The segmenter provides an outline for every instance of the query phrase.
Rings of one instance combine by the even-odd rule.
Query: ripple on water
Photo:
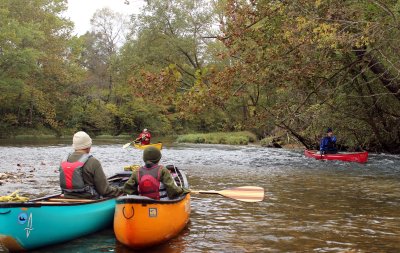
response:
[[[367,164],[349,163],[337,161],[319,161],[304,157],[302,150],[269,149],[252,146],[196,145],[187,144],[163,149],[162,164],[174,164],[186,171],[192,189],[201,190],[217,190],[246,185],[264,186],[266,197],[262,203],[244,203],[220,196],[203,194],[192,195],[192,209],[191,220],[186,230],[181,234],[154,252],[339,252],[347,250],[353,252],[400,252],[400,246],[398,242],[400,222],[400,157],[384,154],[371,154]],[[55,145],[32,147],[0,147],[0,171],[24,173],[24,180],[12,182],[4,182],[1,187],[2,195],[20,188],[22,193],[36,195],[58,190],[58,163],[70,150],[70,145]],[[119,171],[126,165],[142,164],[142,151],[131,149],[122,149],[120,144],[94,146],[91,153],[102,162],[105,173],[109,176]],[[99,249],[121,252],[131,252],[116,242],[111,228],[106,234],[98,234],[69,243],[80,249],[93,249],[94,245]],[[64,245],[60,245],[43,252],[63,252]]]

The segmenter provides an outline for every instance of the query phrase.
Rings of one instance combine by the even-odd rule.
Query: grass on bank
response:
[[[256,136],[252,133],[245,131],[240,132],[227,132],[229,133],[221,132],[210,133],[200,134],[202,133],[194,134],[190,134],[182,135],[178,136],[176,141],[179,143],[193,143],[216,144],[240,145],[246,145],[249,143],[256,141]]]
[[[199,133],[174,136],[168,135],[161,138],[164,142],[166,138],[170,139],[170,142],[187,143],[221,144],[234,145],[245,145],[256,142],[257,139],[255,135],[247,131],[240,132],[227,132]],[[76,131],[72,129],[63,129],[63,131],[57,135],[55,132],[44,128],[38,129],[19,129],[12,134],[6,136],[2,136],[2,139],[29,140],[65,139],[71,139],[73,135]],[[110,135],[112,134],[103,133],[96,136],[91,133],[88,134],[94,139],[101,140],[107,140],[124,139],[128,140],[132,139],[132,135],[126,133],[116,136]]]
[[[72,129],[63,129],[60,133],[53,130],[42,127],[37,128],[22,128],[16,129],[11,132],[7,133],[0,133],[0,139],[13,139],[17,140],[32,139],[55,139],[72,138],[73,136],[78,130]],[[111,134],[107,133],[95,135],[94,133],[88,132],[91,137],[95,139],[129,139],[133,137],[126,133],[115,136]]]

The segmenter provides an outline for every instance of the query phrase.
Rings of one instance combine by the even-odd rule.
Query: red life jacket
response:
[[[85,192],[89,189],[85,185],[82,174],[83,167],[87,161],[92,155],[87,154],[83,154],[78,161],[74,162],[68,162],[68,157],[61,162],[60,169],[60,185],[63,191],[68,192]]]
[[[140,138],[141,144],[142,145],[148,145],[150,144],[151,134],[148,132],[144,132],[140,134],[138,138],[139,140]]]
[[[160,181],[162,166],[160,165],[155,165],[149,168],[145,167],[141,167],[137,172],[138,188],[139,195],[145,196],[153,199],[160,200],[160,198],[166,198],[167,196],[166,190],[164,186]]]

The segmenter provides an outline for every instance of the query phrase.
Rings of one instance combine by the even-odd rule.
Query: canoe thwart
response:
[[[91,199],[76,199],[60,198],[51,198],[49,199],[48,200],[48,201],[53,202],[92,202],[96,200]]]

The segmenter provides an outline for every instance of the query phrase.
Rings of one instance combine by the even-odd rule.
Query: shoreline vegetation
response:
[[[255,144],[264,147],[283,148],[303,148],[304,146],[289,138],[278,138],[273,136],[269,136],[258,141],[256,134],[246,131],[241,131],[239,132],[223,132],[201,133],[193,133],[173,136],[173,137],[162,136],[158,138],[154,138],[155,140],[162,141],[182,143],[207,144],[243,145]],[[66,130],[62,135],[50,131],[32,130],[28,130],[10,136],[9,138],[0,138],[1,142],[7,142],[7,140],[12,140],[20,142],[24,140],[31,141],[38,141],[42,140],[46,142],[47,140],[58,139],[68,141],[72,138],[74,131],[70,130]],[[112,140],[116,139],[121,140],[128,140],[132,139],[132,134],[128,134],[126,133],[118,135],[104,134],[96,135],[88,133],[96,140]]]
[[[222,132],[204,133],[199,133],[180,135],[177,137],[176,142],[181,143],[189,143],[212,144],[218,144],[241,145],[247,145],[250,143],[256,143],[256,135],[246,131],[241,132],[228,132],[226,133]]]

